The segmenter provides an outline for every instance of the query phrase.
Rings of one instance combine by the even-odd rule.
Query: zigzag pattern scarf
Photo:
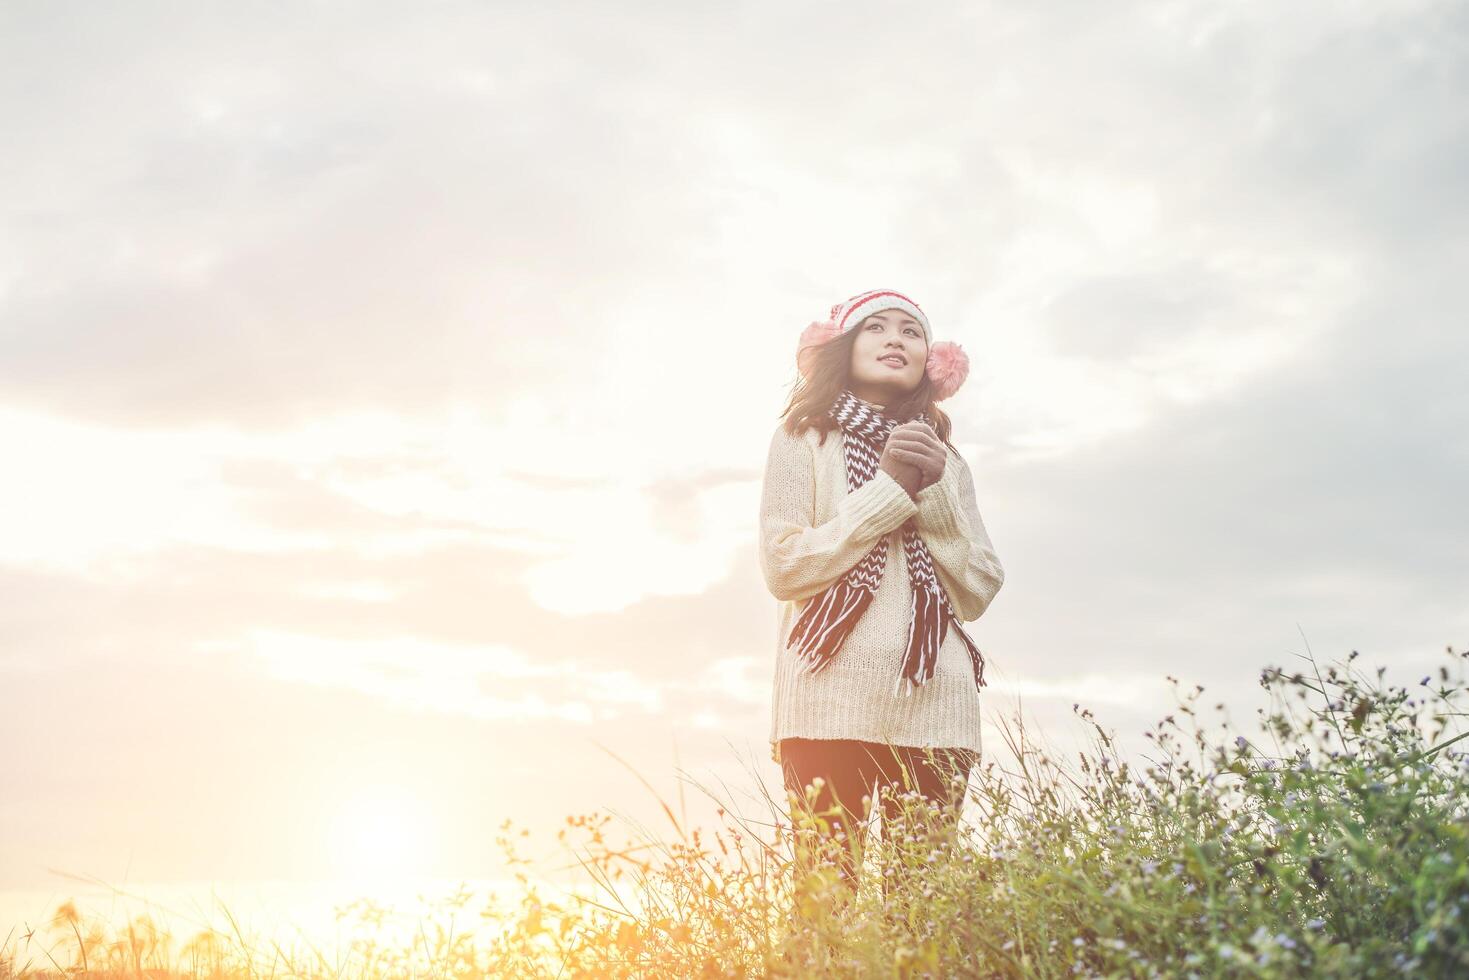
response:
[[[910,695],[933,676],[939,649],[946,636],[950,620],[969,650],[976,687],[985,686],[983,657],[960,623],[936,574],[930,553],[911,518],[902,525],[904,553],[912,591],[909,628],[894,695]],[[796,644],[796,653],[811,674],[819,671],[829,663],[873,599],[885,570],[888,542],[885,534],[862,559],[821,594],[811,598],[795,623],[786,644]],[[843,388],[828,412],[841,429],[849,493],[867,482],[878,473],[881,451],[897,422]],[[932,426],[931,420],[921,411],[915,418]]]

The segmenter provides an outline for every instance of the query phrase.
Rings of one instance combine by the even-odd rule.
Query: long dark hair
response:
[[[827,412],[850,380],[851,352],[862,323],[825,343],[806,349],[803,357],[810,375],[797,378],[788,403],[781,414],[786,432],[797,436],[810,427],[819,431],[819,443],[823,445],[827,434],[839,427]],[[905,397],[884,406],[883,414],[901,423],[911,420],[921,411],[928,416],[939,439],[952,449],[949,439],[953,423],[932,398],[933,384],[926,371],[919,385]]]

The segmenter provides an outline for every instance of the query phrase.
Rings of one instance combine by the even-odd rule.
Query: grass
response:
[[[665,803],[675,833],[667,840],[638,827],[629,840],[614,840],[607,813],[570,816],[556,837],[588,884],[586,891],[545,899],[526,873],[516,847],[530,832],[502,824],[499,840],[523,888],[506,907],[492,902],[460,926],[472,895],[456,894],[405,944],[378,944],[371,904],[352,909],[364,934],[338,962],[307,945],[290,950],[246,936],[232,921],[178,941],[143,916],[119,925],[82,921],[69,903],[39,930],[9,933],[0,949],[0,978],[87,977],[753,977],[757,976],[1298,977],[1454,976],[1469,973],[1469,742],[1461,729],[1465,653],[1448,650],[1443,665],[1412,688],[1384,684],[1385,667],[1365,674],[1356,653],[1322,670],[1312,655],[1301,672],[1266,667],[1259,679],[1270,703],[1260,710],[1260,740],[1200,724],[1201,687],[1174,688],[1177,709],[1146,733],[1150,759],[1124,760],[1090,710],[1074,705],[1091,741],[1072,761],[1031,745],[1021,717],[1000,720],[1011,759],[986,761],[970,775],[970,815],[952,835],[927,833],[920,797],[905,799],[914,831],[868,842],[862,888],[849,901],[829,870],[798,874],[791,843],[831,814],[805,814],[765,795],[766,819],[750,820],[722,806],[713,833],[683,826]],[[907,881],[884,899],[879,878]]]

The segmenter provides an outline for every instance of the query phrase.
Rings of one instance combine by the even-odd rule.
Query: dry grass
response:
[[[761,790],[761,818],[741,816],[713,795],[721,823],[712,832],[685,826],[664,801],[672,831],[662,836],[626,822],[627,839],[614,839],[608,813],[569,817],[555,838],[589,886],[582,892],[543,897],[516,848],[531,834],[506,822],[497,838],[522,888],[508,906],[461,891],[424,913],[411,943],[381,944],[373,931],[384,910],[365,902],[341,911],[362,936],[336,961],[304,940],[290,949],[245,933],[226,909],[219,925],[175,938],[144,915],[123,923],[84,922],[69,902],[37,929],[12,929],[0,950],[0,980],[62,976],[233,978],[481,977],[1022,976],[1452,976],[1469,972],[1469,764],[1459,746],[1464,654],[1448,650],[1446,666],[1411,691],[1359,673],[1355,654],[1322,672],[1313,658],[1301,673],[1267,668],[1259,678],[1272,703],[1260,712],[1269,747],[1230,733],[1227,720],[1213,737],[1198,724],[1196,685],[1148,735],[1159,757],[1140,765],[1116,757],[1113,740],[1079,704],[1075,711],[1095,734],[1074,766],[1033,745],[1019,716],[1000,724],[1013,761],[984,763],[970,778],[971,817],[950,837],[927,833],[921,796],[904,799],[913,831],[866,841],[863,886],[850,902],[829,867],[796,881],[791,839],[832,814],[804,814]],[[890,873],[908,883],[884,898],[878,877]]]

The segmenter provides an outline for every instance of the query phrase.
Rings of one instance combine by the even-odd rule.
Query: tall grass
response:
[[[675,831],[667,840],[636,826],[628,839],[614,840],[605,813],[568,817],[556,838],[589,887],[569,895],[543,896],[516,848],[531,832],[503,825],[498,839],[523,888],[507,906],[492,902],[462,924],[471,895],[456,895],[408,944],[378,945],[369,929],[340,962],[312,950],[259,944],[230,922],[177,942],[144,917],[123,924],[83,923],[69,904],[39,929],[11,932],[0,949],[0,978],[58,976],[320,977],[409,976],[602,977],[919,976],[1136,977],[1469,975],[1469,757],[1460,747],[1465,654],[1448,649],[1444,665],[1411,688],[1384,684],[1385,668],[1363,673],[1356,653],[1322,670],[1309,654],[1301,671],[1266,668],[1258,679],[1269,697],[1255,738],[1199,722],[1200,687],[1174,689],[1177,708],[1146,733],[1150,758],[1125,760],[1091,711],[1076,704],[1089,744],[1071,761],[1032,744],[1020,716],[1000,720],[1010,759],[985,761],[970,777],[970,814],[953,835],[931,833],[920,796],[904,799],[910,830],[862,842],[866,863],[861,889],[850,899],[827,868],[800,876],[793,859],[792,840],[834,814],[809,814],[760,790],[767,811],[755,820],[722,805],[714,831],[685,827],[664,804]],[[361,926],[381,911],[356,908]]]

